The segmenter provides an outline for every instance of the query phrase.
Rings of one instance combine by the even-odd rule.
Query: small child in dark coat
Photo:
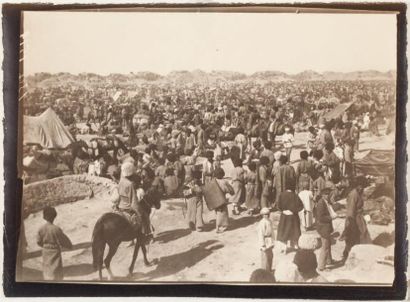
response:
[[[57,215],[55,208],[47,206],[43,211],[43,217],[47,222],[39,230],[37,236],[37,244],[42,247],[43,267],[43,274],[44,280],[63,280],[63,268],[61,252],[63,248],[72,249],[72,244],[70,240],[59,227],[53,224],[53,222]]]

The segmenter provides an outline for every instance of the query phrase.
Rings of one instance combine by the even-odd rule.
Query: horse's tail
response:
[[[98,219],[95,225],[92,236],[92,247],[93,265],[95,269],[100,268],[102,267],[103,263],[103,259],[105,243],[104,236],[104,224],[102,218]]]

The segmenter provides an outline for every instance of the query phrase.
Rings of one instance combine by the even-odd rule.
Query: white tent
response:
[[[23,144],[39,144],[45,148],[50,148],[58,149],[65,148],[73,142],[74,142],[74,139],[55,112],[50,108],[49,108],[39,116],[23,116]]]

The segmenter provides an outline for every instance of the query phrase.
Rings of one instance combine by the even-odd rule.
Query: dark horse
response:
[[[126,218],[116,213],[112,212],[103,214],[97,221],[94,228],[92,238],[92,247],[93,265],[99,272],[99,278],[102,280],[103,257],[106,243],[109,247],[109,251],[104,261],[105,266],[109,274],[109,279],[113,279],[113,275],[110,269],[110,263],[118,248],[121,242],[136,240],[132,260],[129,269],[129,275],[132,275],[139,248],[141,247],[143,253],[145,265],[151,265],[146,256],[145,237],[142,233],[142,222],[139,222],[136,227],[131,225]],[[150,215],[152,206],[159,210],[160,206],[161,194],[155,186],[153,186],[149,189],[148,189],[144,198],[140,203],[145,215]]]

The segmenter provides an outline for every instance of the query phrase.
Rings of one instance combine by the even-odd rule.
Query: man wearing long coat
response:
[[[363,209],[364,203],[362,197],[362,193],[365,186],[366,179],[360,178],[355,181],[355,188],[351,190],[347,197],[346,214],[345,228],[344,232],[342,236],[345,240],[346,244],[343,254],[343,260],[346,260],[351,249],[354,245],[359,244],[366,244],[371,243],[371,239],[367,227],[366,222],[363,216]]]
[[[279,160],[281,164],[277,170],[274,176],[274,185],[276,197],[276,202],[278,202],[280,193],[284,192],[286,189],[288,183],[290,183],[294,185],[296,184],[296,174],[295,170],[292,166],[287,163],[287,157],[283,155],[282,155]]]
[[[329,265],[333,263],[331,251],[331,235],[334,231],[332,221],[335,217],[330,208],[329,201],[329,197],[331,190],[330,188],[324,188],[320,193],[321,197],[318,202],[316,208],[316,225],[317,231],[321,238],[322,243],[321,248],[319,255],[318,268],[320,270],[324,270],[326,265]]]

